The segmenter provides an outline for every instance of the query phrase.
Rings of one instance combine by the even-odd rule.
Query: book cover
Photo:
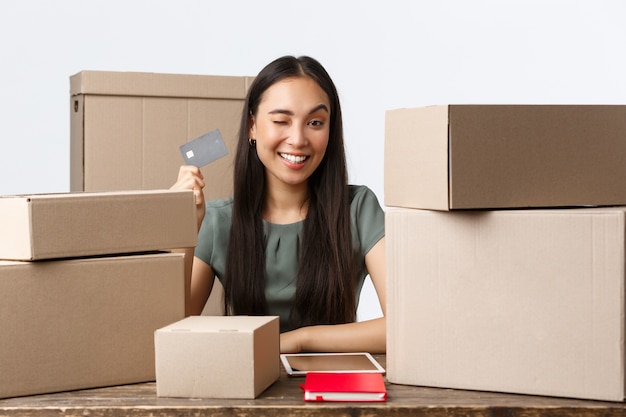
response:
[[[334,401],[363,402],[383,402],[387,400],[387,393],[383,377],[380,373],[343,373],[321,372],[310,372],[306,375],[304,384],[300,385],[304,393],[304,401]]]

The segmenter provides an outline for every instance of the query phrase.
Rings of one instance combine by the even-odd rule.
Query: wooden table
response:
[[[387,384],[389,398],[386,403],[304,403],[299,385],[303,381],[303,377],[289,377],[283,372],[280,379],[254,400],[194,399],[156,398],[156,383],[145,383],[0,400],[0,416],[79,416],[83,417],[116,416],[149,416],[153,417],[170,416],[216,416],[220,417],[285,416],[343,417],[368,416],[482,416],[490,417],[573,416],[626,416],[626,404],[622,403],[579,400],[556,398],[431,388]],[[380,363],[385,364],[385,356],[376,356]]]

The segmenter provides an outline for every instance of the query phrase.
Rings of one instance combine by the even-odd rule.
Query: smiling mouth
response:
[[[298,164],[296,163],[301,163],[308,159],[308,156],[299,156],[283,153],[279,153],[280,156],[284,159],[291,163]]]

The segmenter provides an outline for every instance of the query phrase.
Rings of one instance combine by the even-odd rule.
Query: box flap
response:
[[[133,72],[83,71],[70,77],[70,92],[72,96],[82,94],[126,96],[159,97],[211,98],[234,99],[244,99],[252,77],[174,74]]]
[[[252,333],[261,327],[273,321],[278,320],[278,316],[191,316],[158,330],[160,332],[179,332],[183,331],[207,333],[224,332]]]

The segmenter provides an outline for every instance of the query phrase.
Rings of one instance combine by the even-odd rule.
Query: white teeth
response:
[[[300,163],[306,160],[307,157],[305,156],[297,156],[284,153],[280,153],[280,156],[285,159],[292,163]]]

